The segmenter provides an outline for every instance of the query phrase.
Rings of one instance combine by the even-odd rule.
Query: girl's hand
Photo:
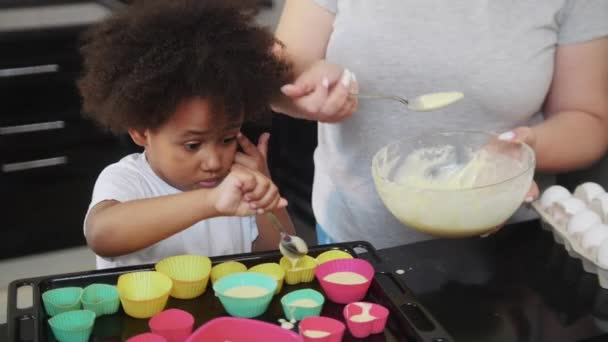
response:
[[[299,112],[299,117],[306,119],[329,123],[338,122],[350,117],[357,107],[357,97],[350,94],[358,94],[358,85],[354,73],[337,65],[321,60],[312,65],[309,69],[303,72],[293,83],[285,85],[281,88],[282,93],[292,100],[294,106]]]
[[[237,164],[234,164],[231,171],[218,187],[214,189],[216,200],[216,209],[220,214],[228,216],[248,216],[262,213],[287,206],[287,201],[279,195],[278,188],[274,185],[270,179],[258,171],[252,170]]]
[[[270,173],[268,167],[267,161],[269,138],[270,140],[270,134],[266,132],[259,137],[257,146],[252,143],[246,136],[239,132],[237,136],[237,140],[243,151],[244,152],[237,152],[235,156],[234,164],[237,164],[249,169],[258,171],[270,178]]]

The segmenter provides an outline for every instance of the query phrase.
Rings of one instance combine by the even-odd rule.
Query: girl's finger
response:
[[[257,170],[257,163],[256,159],[241,152],[236,152],[234,160],[234,164],[237,164],[243,166],[248,169],[255,170]]]
[[[268,148],[270,136],[270,133],[266,132],[259,137],[257,147],[258,151],[262,156],[265,160],[267,160]]]
[[[259,152],[256,145],[248,139],[245,135],[240,132],[237,135],[237,140],[242,149],[245,154],[250,156],[255,157],[259,155]]]
[[[257,202],[261,201],[262,199],[269,190],[272,184],[273,183],[271,183],[267,181],[260,181],[258,178],[255,188],[251,189],[252,190],[247,193],[246,193],[244,197],[246,201],[251,202],[257,207]]]
[[[255,204],[256,208],[260,209],[269,210],[274,209],[280,198],[277,188],[274,186],[268,189],[258,201],[252,202]]]

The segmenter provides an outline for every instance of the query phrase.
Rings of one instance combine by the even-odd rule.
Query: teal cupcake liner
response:
[[[321,293],[312,289],[301,289],[288,293],[281,298],[281,304],[287,320],[296,319],[294,320],[299,321],[306,317],[313,316],[319,316],[321,312],[325,299]],[[294,305],[291,304],[299,300],[310,300],[314,301],[318,304],[313,307],[306,307]]]
[[[231,315],[236,317],[251,318],[262,315],[267,309],[271,301],[277,286],[277,282],[275,278],[265,274],[250,272],[243,272],[241,273],[234,273],[226,276],[218,280],[213,287],[216,295],[219,299],[226,311]],[[265,288],[268,292],[264,295],[252,298],[243,298],[227,296],[223,293],[227,290],[239,286],[257,286]]]
[[[89,310],[95,313],[97,317],[104,315],[108,315],[116,313],[120,306],[119,294],[116,286],[105,284],[92,284],[84,288],[81,298],[82,305],[85,310]]]
[[[66,287],[62,288],[59,288],[46,291],[42,294],[42,299],[45,310],[49,316],[54,316],[65,312],[77,310],[81,309],[81,298],[83,289],[79,287]]]
[[[48,321],[56,340],[60,342],[87,342],[91,334],[96,316],[94,312],[87,310],[76,310],[67,312],[61,313],[53,317]]]

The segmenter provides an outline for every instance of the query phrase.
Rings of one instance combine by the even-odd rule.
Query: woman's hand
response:
[[[352,95],[358,93],[358,86],[355,75],[348,70],[324,60],[316,62],[299,76],[293,83],[285,85],[281,88],[282,93],[292,102],[290,107],[297,112],[286,113],[299,118],[329,123],[339,122],[351,116],[357,107],[357,97]],[[275,108],[275,110],[281,112],[283,108]]]
[[[536,143],[536,135],[533,128],[529,127],[519,127],[511,131],[503,133],[497,138],[505,141],[521,142],[529,145],[534,151]],[[539,197],[540,193],[538,186],[535,181],[532,181],[531,187],[525,197],[524,202],[528,204],[532,202]]]
[[[507,141],[518,142],[524,143],[528,145],[534,150],[535,145],[536,141],[536,136],[533,128],[529,127],[519,127],[513,130],[503,133],[498,136],[499,140]],[[529,204],[539,197],[540,192],[538,186],[534,180],[533,180],[529,189],[524,199],[524,204]],[[491,235],[499,231],[505,224],[501,224],[491,231],[480,236],[482,237],[486,237]]]

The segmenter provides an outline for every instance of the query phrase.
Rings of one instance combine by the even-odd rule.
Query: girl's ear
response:
[[[137,145],[145,148],[147,145],[147,139],[148,131],[146,130],[129,129],[128,132],[131,138],[134,142]]]

